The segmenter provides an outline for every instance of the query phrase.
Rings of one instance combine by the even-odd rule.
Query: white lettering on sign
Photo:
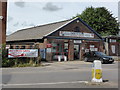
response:
[[[91,45],[89,46],[94,48],[96,46],[93,45]]]
[[[81,43],[83,41],[79,40],[74,40],[74,43]]]
[[[52,49],[51,48],[47,48],[47,53],[51,53],[52,51]]]
[[[79,37],[85,37],[94,38],[94,34],[92,33],[87,33],[75,32],[62,31],[60,31],[59,34],[61,36],[66,36]]]
[[[110,39],[110,42],[116,42],[116,40],[114,39]]]
[[[38,57],[38,49],[9,49],[8,52],[8,58],[22,57]]]

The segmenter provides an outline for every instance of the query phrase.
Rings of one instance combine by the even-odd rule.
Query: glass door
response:
[[[74,45],[74,60],[75,60],[79,59],[80,55],[80,45],[78,44],[79,45]]]
[[[57,40],[53,42],[52,45],[52,51],[53,59],[57,59],[58,56],[64,56],[65,55],[64,48],[64,41],[62,40]]]

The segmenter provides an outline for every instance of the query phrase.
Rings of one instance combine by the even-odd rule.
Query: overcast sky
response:
[[[72,18],[74,16],[79,13],[80,14],[88,7],[92,6],[95,7],[105,7],[112,13],[114,17],[118,17],[118,2],[111,2],[76,2],[78,1],[72,2],[29,2],[25,1],[17,2],[10,2],[10,0],[8,0],[8,13],[7,30],[7,35],[8,35],[18,30],[30,27],[41,25],[54,22],[60,21]]]

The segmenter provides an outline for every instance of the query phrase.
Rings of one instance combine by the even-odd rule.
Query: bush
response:
[[[11,67],[15,65],[15,59],[8,59],[8,51],[5,46],[6,45],[2,45],[2,47],[0,51],[1,51],[2,55],[2,67]]]
[[[2,67],[11,67],[15,65],[15,59],[9,59],[5,58],[3,59],[2,60]]]

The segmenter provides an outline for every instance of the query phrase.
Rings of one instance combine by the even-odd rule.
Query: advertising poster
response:
[[[8,58],[22,57],[38,57],[38,49],[9,49],[8,52]]]

